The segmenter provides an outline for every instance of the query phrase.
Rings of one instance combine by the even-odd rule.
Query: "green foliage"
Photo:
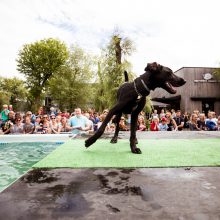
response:
[[[150,96],[147,96],[146,99],[146,103],[144,109],[145,113],[151,113],[152,111],[152,104]]]
[[[64,65],[68,57],[68,51],[65,44],[55,39],[50,38],[48,39],[41,40],[31,44],[25,44],[19,52],[17,63],[17,70],[25,75],[26,79],[26,84],[29,90],[29,98],[32,104],[35,109],[41,104],[42,96],[49,79]]]
[[[215,79],[220,80],[220,68],[219,68],[215,69],[215,71],[213,73]]]
[[[128,75],[131,76],[130,79],[134,77],[130,70],[132,65],[126,60],[126,56],[131,55],[134,50],[133,44],[131,40],[127,38],[122,38],[119,33],[114,33],[111,37],[109,44],[102,50],[102,54],[98,62],[98,67],[97,76],[98,74],[96,94],[94,102],[95,104],[95,108],[100,111],[105,108],[109,108],[115,104],[117,91],[119,87],[124,81],[124,69],[131,73]]]
[[[5,78],[1,77],[0,80],[0,98],[1,96],[0,102],[0,106],[2,106],[4,104],[9,104],[13,105],[13,108],[18,111],[25,110],[25,106],[21,105],[26,101],[27,93],[27,91],[25,87],[24,81],[17,78],[16,77],[12,78]]]
[[[69,54],[69,58],[65,66],[60,69],[58,73],[57,71],[49,81],[48,92],[54,102],[54,104],[58,104],[59,108],[63,110],[67,109],[71,111],[78,106],[84,109],[92,101],[90,101],[92,94],[92,87],[91,80],[94,75],[92,68],[94,64],[94,60],[93,57],[85,53],[82,49],[75,45],[71,47]]]

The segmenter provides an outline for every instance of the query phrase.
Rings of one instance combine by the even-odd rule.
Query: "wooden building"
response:
[[[170,104],[170,108],[176,110],[180,109],[182,112],[186,111],[191,113],[195,110],[199,110],[200,112],[204,112],[207,114],[208,110],[215,111],[220,116],[220,81],[214,79],[213,74],[216,68],[190,67],[183,67],[175,72],[176,75],[181,77],[185,79],[186,83],[184,86],[177,88],[177,93],[173,95],[169,93],[162,89],[155,89],[155,91],[152,91],[150,95],[153,101],[156,101],[168,104]]]

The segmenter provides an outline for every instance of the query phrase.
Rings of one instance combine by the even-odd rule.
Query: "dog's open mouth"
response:
[[[169,82],[165,82],[165,88],[169,93],[174,94],[178,91],[177,90],[173,88],[173,87]]]

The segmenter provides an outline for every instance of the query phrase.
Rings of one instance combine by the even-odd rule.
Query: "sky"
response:
[[[128,37],[134,42],[136,49],[135,53],[127,59],[132,63],[134,73],[138,75],[142,74],[147,63],[155,61],[170,68],[175,71],[182,67],[220,67],[220,15],[219,11],[220,5],[220,0],[128,0],[0,0],[0,76],[9,77],[22,77],[16,69],[16,61],[19,51],[24,44],[32,43],[39,40],[50,37],[59,39],[67,44],[65,45],[77,44],[89,53],[99,55],[101,50],[109,41],[111,35],[116,28],[120,30],[123,36]]]

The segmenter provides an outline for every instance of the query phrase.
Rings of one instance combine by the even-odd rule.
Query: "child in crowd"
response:
[[[153,119],[151,124],[150,125],[150,130],[153,131],[158,131],[159,129],[159,118],[157,116],[153,116]]]
[[[159,130],[162,131],[167,131],[168,127],[167,123],[167,119],[164,117],[162,117],[161,122],[160,124],[159,122]]]
[[[146,126],[145,121],[143,116],[139,116],[138,119],[138,131],[145,131],[146,130]]]

